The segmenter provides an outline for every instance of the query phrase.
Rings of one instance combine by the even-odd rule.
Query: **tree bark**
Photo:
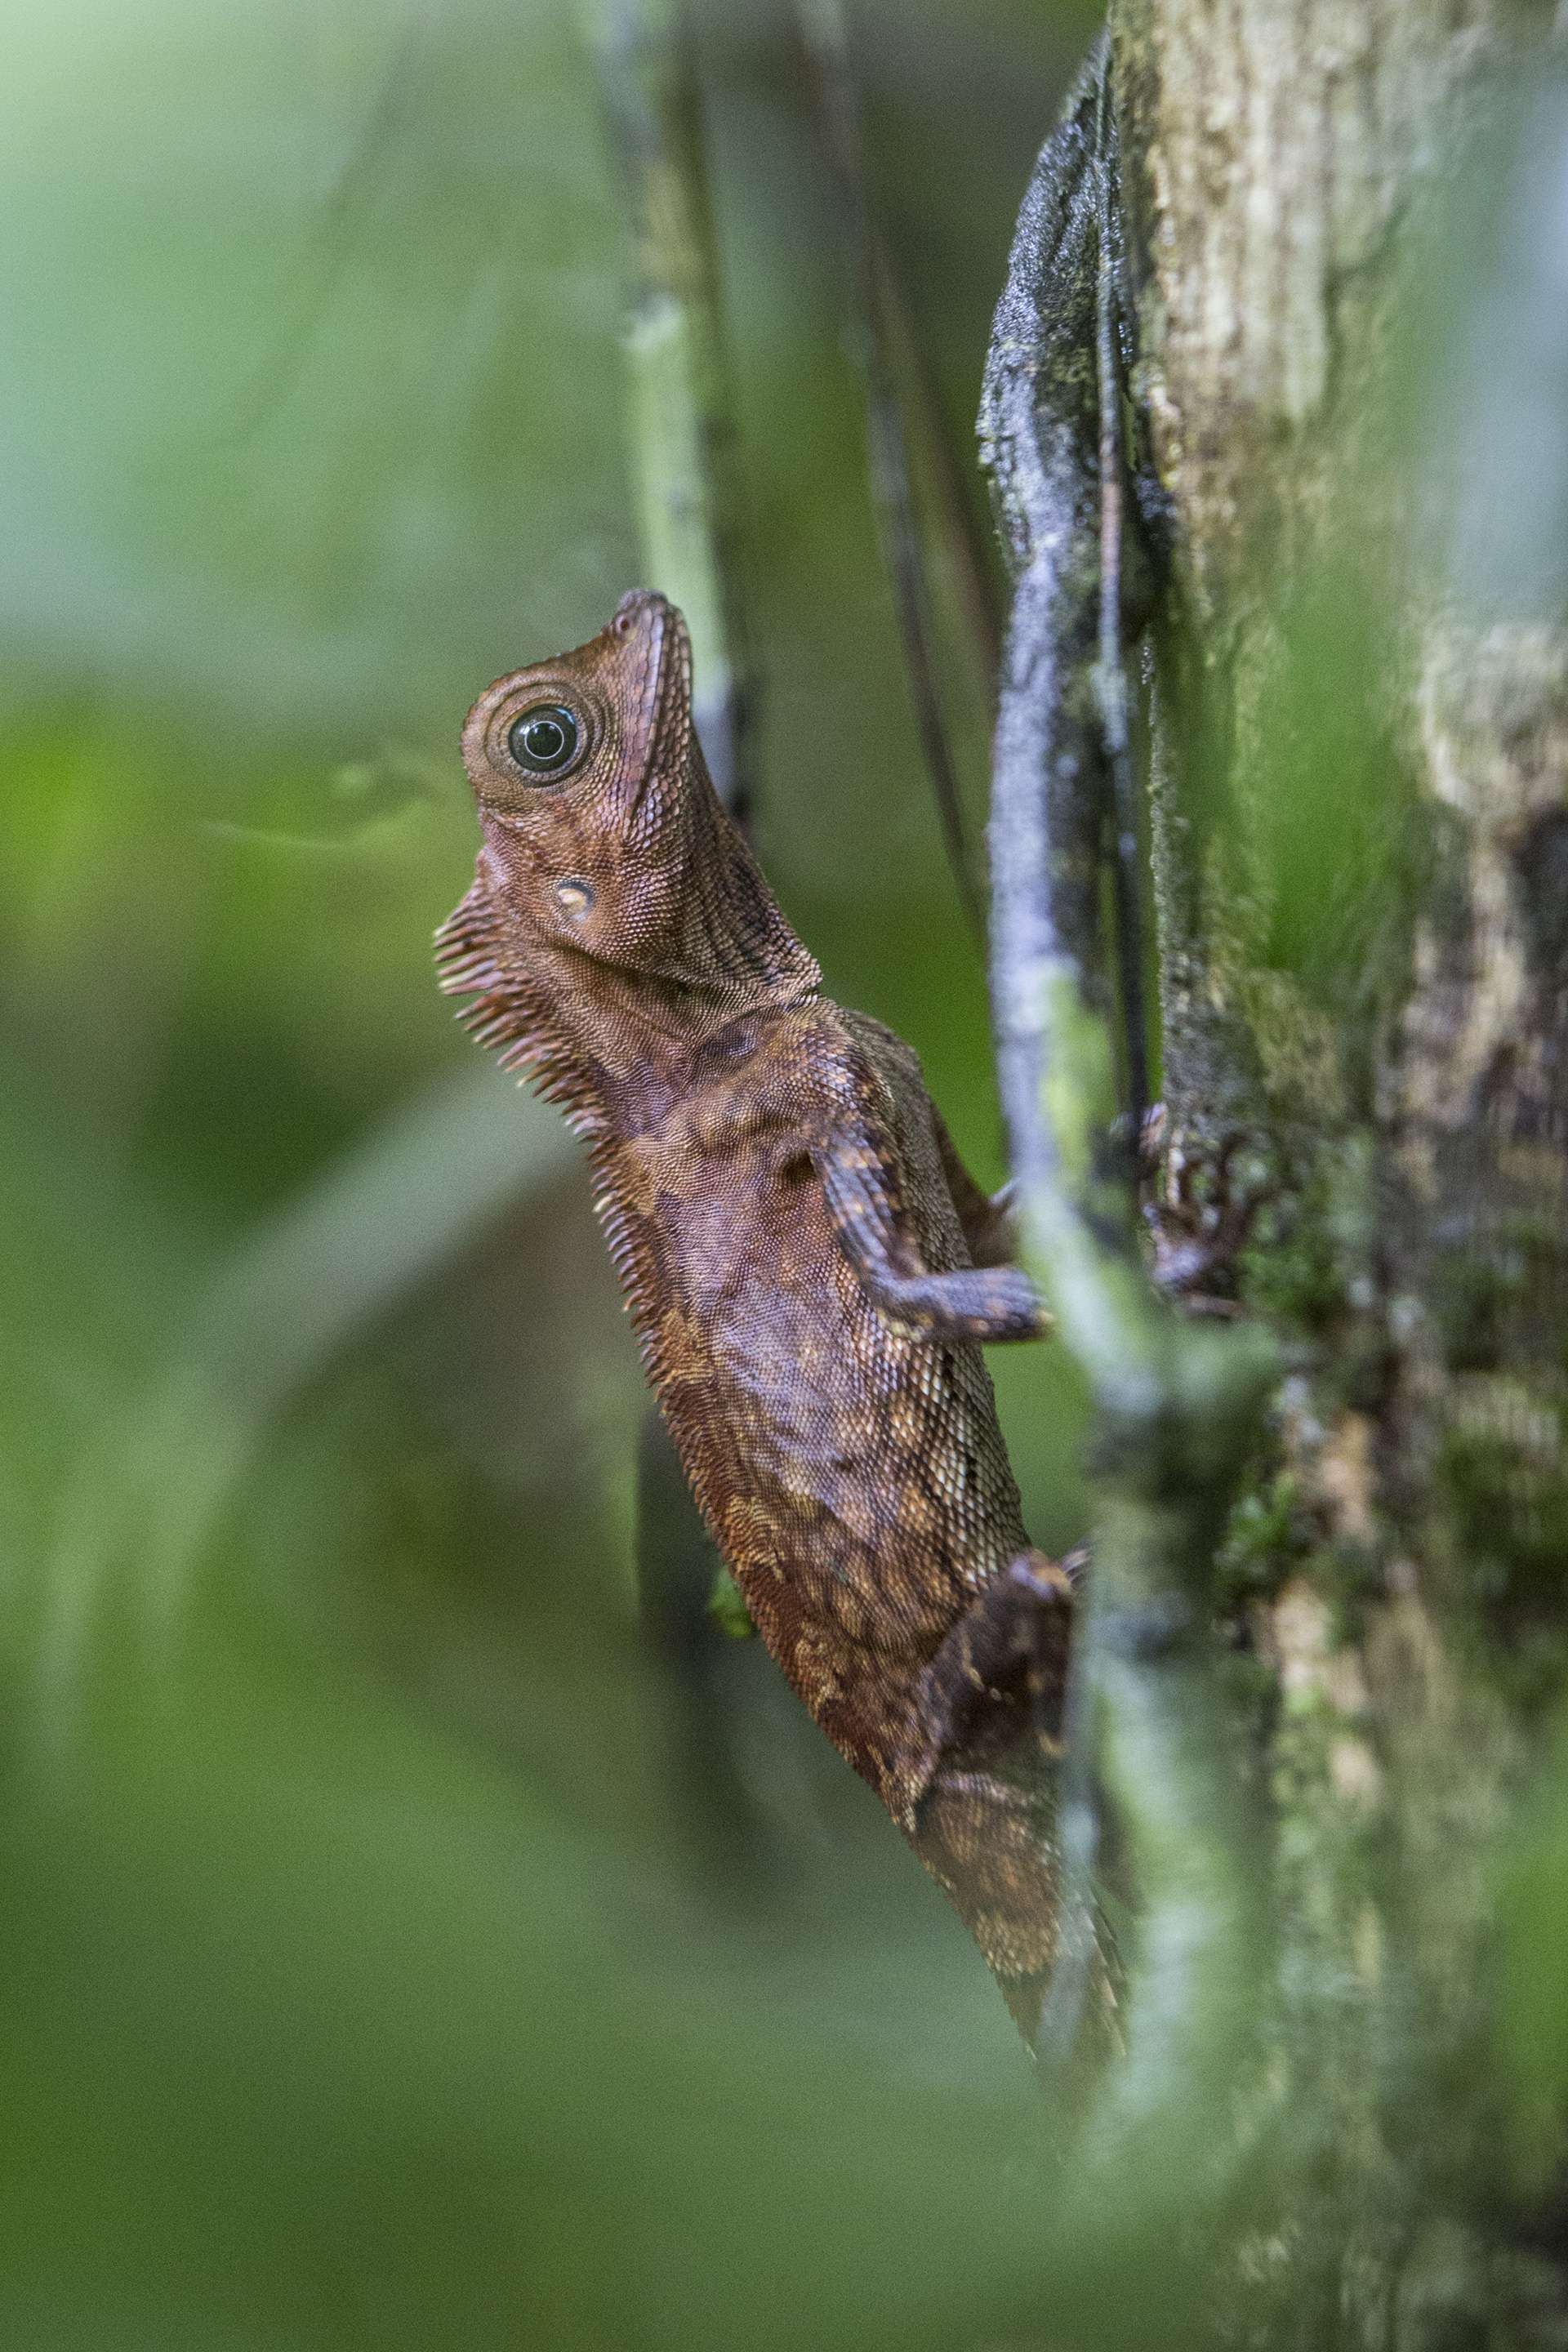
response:
[[[1562,2127],[1510,2064],[1501,1990],[1517,1935],[1502,1874],[1540,1779],[1568,1664],[1568,601],[1563,520],[1568,444],[1568,110],[1554,77],[1552,6],[1468,0],[1111,0],[1111,82],[1136,355],[1130,390],[1168,509],[1168,551],[1149,639],[1152,840],[1169,1165],[1187,1214],[1215,1216],[1226,1167],[1260,1200],[1237,1280],[1244,1312],[1273,1330],[1286,1371],[1230,1507],[1215,1600],[1237,1664],[1276,1896],[1266,2043],[1247,2129],[1258,2159],[1222,2258],[1216,2338],[1284,2346],[1561,2345],[1568,2326]]]
[[[1273,1677],[1259,1719],[1275,1808],[1283,1998],[1279,2100],[1300,2146],[1279,2210],[1254,2224],[1273,2275],[1273,2340],[1308,2344],[1558,2343],[1568,2307],[1548,2192],[1507,2173],[1508,2100],[1497,2082],[1497,1858],[1528,1780],[1568,1620],[1564,1346],[1568,1284],[1568,637],[1551,581],[1489,607],[1456,542],[1451,456],[1415,422],[1409,386],[1455,379],[1411,344],[1412,312],[1436,287],[1437,341],[1456,341],[1475,288],[1431,275],[1423,239],[1453,205],[1445,171],[1458,153],[1507,173],[1484,135],[1513,42],[1548,30],[1550,11],[1458,0],[1120,0],[1111,19],[1143,406],[1174,523],[1154,836],[1168,1114],[1176,1151],[1211,1167],[1226,1130],[1242,1127],[1276,1188],[1243,1291],[1292,1352],[1268,1446],[1231,1517],[1227,1610]]]

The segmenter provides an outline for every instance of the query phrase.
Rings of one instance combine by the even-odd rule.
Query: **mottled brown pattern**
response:
[[[774,1658],[829,1738],[874,1788],[965,1919],[1027,2032],[1055,1935],[1050,1784],[1071,1609],[1067,1573],[1028,1549],[979,1340],[1037,1336],[1046,1320],[1025,1276],[1006,1262],[1006,1211],[969,1179],[927,1095],[916,1055],[881,1024],[834,1005],[712,790],[691,725],[689,648],[681,617],[658,595],[634,593],[586,646],[497,682],[473,707],[462,740],[483,834],[475,885],[437,938],[443,986],[469,999],[469,1025],[564,1108],[589,1148],[596,1202],[659,1401],[705,1516]],[[529,776],[508,749],[513,721],[536,702],[567,706],[583,731],[578,756],[547,782]]]

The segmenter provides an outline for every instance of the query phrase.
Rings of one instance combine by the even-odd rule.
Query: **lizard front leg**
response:
[[[1015,1265],[988,1265],[939,1271],[928,1267],[900,1222],[901,1199],[894,1172],[866,1130],[835,1130],[816,1145],[812,1153],[841,1245],[871,1303],[898,1335],[941,1343],[1015,1341],[1037,1339],[1048,1333],[1054,1322],[1024,1270]]]

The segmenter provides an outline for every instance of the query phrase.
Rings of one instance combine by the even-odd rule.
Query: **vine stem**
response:
[[[1122,1171],[1107,1147],[1116,1108],[1102,967],[1099,876],[1108,795],[1132,789],[1120,642],[1121,450],[1109,242],[1118,188],[1109,53],[1100,43],[1041,154],[1023,205],[988,357],[980,431],[1015,580],[994,743],[993,979],[1000,1070],[1030,1258],[1091,1393],[1097,1511],[1089,1591],[1070,1692],[1063,1972],[1047,2001],[1049,2031],[1071,2030],[1082,2003],[1094,1845],[1083,1808],[1096,1778],[1111,1802],[1136,1903],[1122,2060],[1100,2087],[1089,2126],[1090,2147],[1113,2164],[1147,2163],[1152,2211],[1190,2196],[1200,2117],[1208,2126],[1248,2053],[1260,1919],[1257,1844],[1240,1797],[1211,1649],[1212,1558],[1230,1486],[1244,1460],[1274,1368],[1273,1349],[1249,1328],[1223,1333],[1182,1323],[1154,1294],[1138,1251]],[[1117,863],[1135,887],[1122,807]]]
[[[742,817],[752,803],[754,689],[741,587],[736,407],[719,295],[719,274],[693,42],[679,0],[585,0],[585,20],[596,64],[607,135],[622,193],[630,261],[625,330],[630,470],[647,581],[681,607],[692,637],[696,721],[715,787],[731,812]]]

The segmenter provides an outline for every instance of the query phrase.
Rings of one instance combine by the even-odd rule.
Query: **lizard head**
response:
[[[788,927],[738,829],[717,800],[692,723],[690,642],[681,614],[659,594],[637,591],[623,599],[607,626],[583,646],[498,680],[473,704],[463,730],[463,760],[476,795],[483,835],[478,883],[489,900],[499,957],[512,966],[537,967],[564,950],[639,978],[661,981],[710,1001],[726,1014],[798,1000],[819,985],[819,970]]]

